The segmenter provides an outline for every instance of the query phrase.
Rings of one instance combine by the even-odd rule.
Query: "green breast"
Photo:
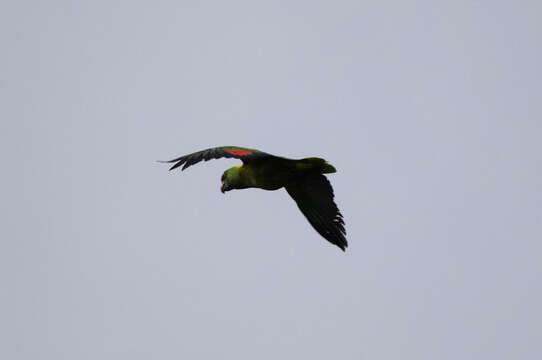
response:
[[[286,159],[270,160],[269,159],[265,161],[251,162],[242,166],[241,171],[241,176],[249,187],[254,187],[269,190],[277,190],[289,183],[296,175],[295,163],[291,160]]]

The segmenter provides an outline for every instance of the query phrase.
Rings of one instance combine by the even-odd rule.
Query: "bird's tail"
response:
[[[315,170],[319,171],[324,174],[329,173],[335,173],[336,169],[330,164],[325,160],[321,158],[312,157],[310,158],[306,158],[299,160],[297,165],[299,169],[308,170]]]

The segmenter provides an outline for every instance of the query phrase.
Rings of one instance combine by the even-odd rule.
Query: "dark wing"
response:
[[[258,150],[232,146],[225,146],[221,147],[212,148],[179,157],[175,159],[167,161],[158,161],[165,163],[176,163],[168,170],[172,170],[184,164],[181,170],[183,170],[190,166],[202,161],[207,161],[212,159],[227,158],[235,158],[240,159],[245,163],[255,159],[265,158],[274,156]]]
[[[327,178],[321,174],[310,174],[299,181],[286,187],[287,192],[296,202],[299,208],[316,231],[327,240],[341,248],[344,252],[347,245],[346,234],[343,217],[334,201],[334,195],[332,187]]]

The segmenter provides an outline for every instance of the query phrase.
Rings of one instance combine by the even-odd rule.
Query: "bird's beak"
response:
[[[221,192],[224,193],[225,193],[227,189],[226,184],[227,183],[223,182],[221,188]]]

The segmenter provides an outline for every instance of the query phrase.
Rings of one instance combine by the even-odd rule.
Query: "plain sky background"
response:
[[[0,259],[0,358],[9,359],[542,359],[542,144],[541,2],[531,1],[4,1],[0,7],[1,226]],[[345,253],[323,240],[310,226],[284,190],[269,192],[253,189],[220,194],[220,175],[237,160],[214,160],[179,173],[155,162],[219,145],[246,146],[289,157],[323,156],[339,170],[329,176],[346,222],[350,246]]]

